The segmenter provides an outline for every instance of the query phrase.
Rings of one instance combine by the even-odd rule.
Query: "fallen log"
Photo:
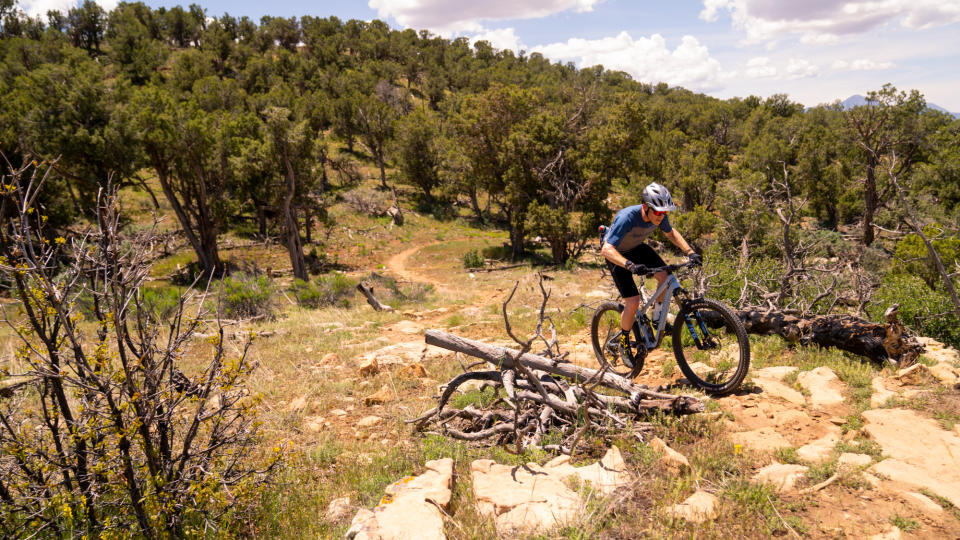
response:
[[[357,283],[356,289],[362,293],[366,298],[367,302],[377,311],[394,311],[391,306],[384,304],[377,300],[373,293],[373,288],[362,283]]]
[[[880,364],[890,363],[902,367],[912,365],[925,347],[897,319],[897,306],[892,306],[886,311],[886,324],[873,323],[850,315],[823,315],[811,317],[800,317],[796,315],[773,310],[746,309],[736,311],[748,333],[762,335],[778,335],[792,343],[830,347],[854,353]]]
[[[436,330],[428,330],[425,335],[425,343],[476,357],[484,360],[501,370],[516,368],[518,362],[527,368],[567,378],[577,383],[587,383],[594,382],[609,389],[619,391],[629,395],[633,411],[638,413],[650,411],[654,409],[669,410],[682,414],[700,412],[704,411],[704,403],[694,396],[680,396],[671,394],[656,392],[613,373],[600,371],[554,360],[530,353],[519,355],[520,351],[477,341]],[[519,356],[519,361],[513,360]]]

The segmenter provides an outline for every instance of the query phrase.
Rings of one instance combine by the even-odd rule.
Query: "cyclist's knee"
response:
[[[639,296],[633,296],[635,297],[624,298],[623,300],[625,311],[631,311],[635,312],[639,308],[641,297]]]

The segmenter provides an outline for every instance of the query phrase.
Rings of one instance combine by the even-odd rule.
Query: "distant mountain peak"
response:
[[[858,106],[867,105],[867,100],[865,96],[858,94],[854,94],[839,103],[843,110],[848,110]],[[951,115],[955,118],[960,118],[960,113],[951,112],[936,104],[928,102],[927,107],[931,109]]]

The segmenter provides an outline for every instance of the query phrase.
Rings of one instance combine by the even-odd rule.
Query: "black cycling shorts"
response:
[[[636,296],[640,294],[632,273],[628,270],[624,268],[607,261],[607,265],[611,272],[615,285],[623,298],[628,298]],[[621,253],[626,259],[649,268],[653,268],[665,266],[663,259],[649,246],[644,243],[632,249]]]

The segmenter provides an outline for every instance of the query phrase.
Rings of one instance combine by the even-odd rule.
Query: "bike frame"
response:
[[[634,330],[637,336],[642,339],[645,347],[649,350],[656,348],[661,343],[664,331],[667,321],[667,316],[669,311],[668,307],[677,291],[684,291],[676,277],[671,273],[663,283],[659,285],[656,290],[637,311],[634,322]],[[644,316],[647,312],[655,303],[655,299],[659,297],[663,293],[665,307],[661,309],[660,318],[656,321],[652,321],[656,326],[655,332],[651,335],[644,331],[644,327],[640,323],[640,315]],[[641,299],[644,295],[641,291]]]

